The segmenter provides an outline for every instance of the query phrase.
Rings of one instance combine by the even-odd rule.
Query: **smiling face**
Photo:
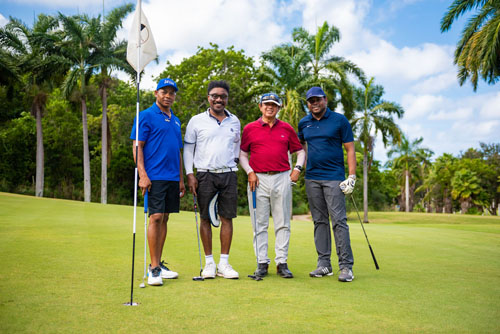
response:
[[[265,103],[259,104],[259,108],[262,113],[263,118],[271,120],[274,120],[280,108],[278,105],[272,102],[269,102]]]
[[[326,111],[327,103],[327,98],[325,97],[312,97],[307,100],[307,102],[308,108],[313,115],[313,116],[317,117],[321,117],[324,113]]]
[[[167,86],[155,91],[156,102],[159,107],[164,111],[168,111],[172,105],[174,103],[176,94],[174,88],[170,86]]]
[[[228,101],[228,93],[225,88],[218,87],[214,87],[216,88],[211,89],[208,95],[208,100],[210,105],[210,109],[214,112],[218,114],[219,114],[223,113]]]

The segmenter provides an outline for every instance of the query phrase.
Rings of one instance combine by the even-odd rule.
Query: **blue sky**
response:
[[[491,86],[481,83],[476,93],[468,83],[460,87],[456,79],[456,69],[453,63],[453,53],[466,19],[459,19],[448,33],[440,34],[440,19],[453,0],[231,0],[187,0],[181,1],[159,0],[143,0],[143,9],[150,23],[160,56],[160,63],[148,65],[142,87],[154,87],[153,79],[164,69],[166,60],[177,63],[195,53],[198,46],[208,46],[211,41],[222,47],[233,45],[258,61],[261,53],[280,43],[290,42],[292,29],[300,25],[314,33],[317,26],[326,21],[340,28],[342,40],[332,48],[331,53],[342,56],[358,64],[369,77],[375,76],[375,83],[383,85],[386,93],[384,99],[402,104],[406,114],[398,123],[411,140],[423,136],[423,145],[435,152],[434,158],[445,152],[455,154],[472,147],[479,147],[479,142],[500,142],[500,95],[499,84]],[[66,14],[86,13],[94,16],[103,12],[103,0],[83,0],[75,2],[64,0],[3,0],[0,4],[0,25],[4,25],[10,15],[30,24],[38,13],[55,14],[60,11]],[[381,142],[377,141],[375,149],[375,159],[386,161],[385,150]],[[126,39],[132,20],[132,14],[125,21],[118,37]],[[112,8],[128,2],[121,0],[104,0],[105,13]]]

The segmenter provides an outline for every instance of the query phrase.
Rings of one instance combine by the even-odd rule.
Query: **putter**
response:
[[[363,231],[371,253],[376,269],[377,270],[379,270],[379,266],[376,259],[373,251],[368,239],[367,235],[365,231],[364,226],[360,217],[360,215],[353,197],[351,193],[351,196],[350,196],[356,211],[358,217],[362,227]]]
[[[196,227],[197,236],[198,244],[199,257],[200,269],[200,275],[192,278],[195,281],[204,281],[204,279],[201,275],[203,270],[201,257],[200,238],[198,224],[197,213],[197,209],[196,198],[194,194],[193,195],[194,211],[195,215]]]
[[[253,226],[256,248],[257,268],[259,264],[259,260],[258,256],[259,251],[257,237],[257,228],[256,223],[257,225],[256,214],[256,191],[255,189],[252,193],[253,214]],[[249,278],[251,278],[256,281],[260,281],[264,279],[260,276],[256,275],[248,275]]]
[[[144,288],[146,287],[145,282],[145,280],[147,276],[147,271],[146,267],[147,257],[146,252],[147,254],[147,221],[148,201],[148,191],[146,190],[144,198],[144,215],[145,213],[144,222],[144,271],[143,280],[141,284],[140,283],[140,288]]]

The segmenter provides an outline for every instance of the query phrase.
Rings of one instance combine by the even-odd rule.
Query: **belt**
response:
[[[269,171],[267,172],[258,172],[256,173],[261,174],[274,175],[279,174],[285,172],[283,171]]]
[[[197,168],[197,172],[201,172],[218,173],[224,173],[229,172],[236,171],[239,169],[236,167],[232,167],[234,168],[228,168],[216,169],[208,170],[210,169],[205,169]]]

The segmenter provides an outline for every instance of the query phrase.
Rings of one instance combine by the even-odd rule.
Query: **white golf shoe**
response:
[[[237,279],[240,277],[239,276],[238,272],[235,271],[229,263],[223,265],[219,264],[217,270],[217,276],[218,276],[229,279]]]
[[[161,269],[159,266],[151,269],[151,265],[148,272],[148,285],[156,286],[160,286],[164,284],[163,283],[161,275]]]
[[[166,265],[167,263],[163,261],[162,260],[160,264],[161,272],[161,277],[165,279],[174,279],[178,278],[178,273],[170,270]]]
[[[203,278],[210,279],[214,279],[216,275],[216,264],[212,262],[210,263],[206,263],[206,264],[201,274]]]

